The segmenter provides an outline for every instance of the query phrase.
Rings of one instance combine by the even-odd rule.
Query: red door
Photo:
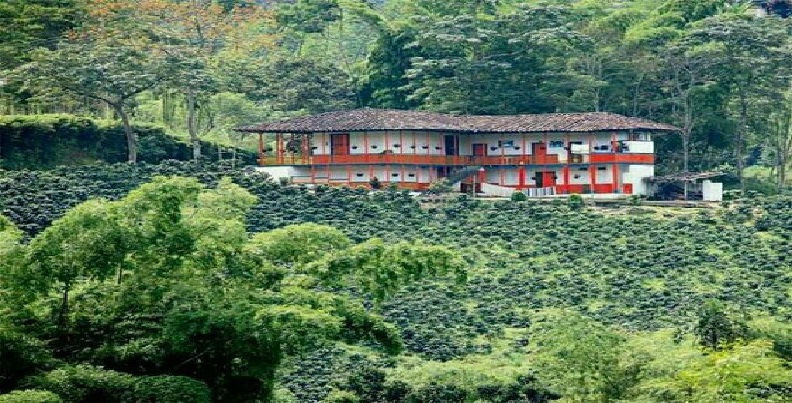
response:
[[[534,160],[534,163],[544,163],[547,155],[547,147],[545,143],[540,142],[538,143],[532,143],[532,152]]]
[[[485,157],[487,154],[486,147],[488,146],[485,144],[474,144],[472,145],[473,149],[473,155],[476,157]]]
[[[556,176],[555,172],[542,172],[542,182],[544,187],[554,187],[556,184]]]
[[[349,142],[349,134],[333,134],[331,142],[332,146],[331,151],[333,155],[349,155],[350,151]]]

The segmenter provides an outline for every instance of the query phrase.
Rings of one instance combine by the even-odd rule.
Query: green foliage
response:
[[[33,389],[45,390],[54,393],[66,402],[85,403],[101,401],[108,401],[119,400],[130,388],[134,378],[129,375],[88,365],[77,365],[64,367],[33,377],[26,381],[26,386]]]
[[[62,165],[74,165],[94,163],[100,161],[111,163],[123,162],[127,159],[123,128],[115,123],[68,115],[40,115],[28,116],[0,116],[0,166],[6,169],[47,169]],[[135,124],[134,129],[140,145],[139,161],[155,164],[168,159],[185,160],[191,159],[191,151],[189,145],[170,134],[163,128],[145,124]],[[216,158],[217,145],[204,142],[203,147],[207,150],[209,159]],[[254,158],[250,153],[240,151],[239,157],[249,164]]]
[[[210,392],[207,386],[203,383],[187,377],[169,376],[151,376],[138,378],[134,383],[130,395],[130,401],[137,401],[171,403],[191,402],[202,403],[208,403],[212,401]]]
[[[637,383],[640,370],[641,360],[629,356],[630,352],[622,348],[626,338],[610,330],[573,312],[560,311],[550,313],[532,326],[533,342],[538,352],[538,370],[541,376],[552,384],[554,390],[572,400],[606,402],[620,399]]]
[[[523,192],[516,192],[512,194],[511,199],[513,201],[518,202],[527,201],[527,195]]]
[[[706,348],[714,350],[719,350],[730,345],[739,339],[745,337],[747,332],[746,325],[730,318],[727,314],[723,305],[716,301],[707,301],[702,307],[699,313],[698,318],[694,332],[698,338],[701,345]]]
[[[26,390],[22,391],[13,391],[8,394],[0,394],[0,403],[61,403],[62,399],[56,394],[48,391],[32,390]]]
[[[569,196],[567,203],[568,207],[572,210],[580,210],[584,208],[585,208],[585,202],[581,195],[575,194],[573,194]]]

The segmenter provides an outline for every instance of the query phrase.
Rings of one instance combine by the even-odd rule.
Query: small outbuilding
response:
[[[712,182],[712,179],[724,176],[723,172],[687,172],[679,173],[663,176],[655,176],[646,179],[649,199],[658,200],[698,200],[703,201],[718,202],[723,200],[723,183]]]

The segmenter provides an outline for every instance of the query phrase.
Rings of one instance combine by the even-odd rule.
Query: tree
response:
[[[768,113],[757,108],[758,101],[764,96],[784,91],[787,87],[786,78],[792,68],[788,38],[788,28],[777,18],[750,18],[741,14],[721,14],[701,21],[689,34],[691,41],[702,45],[703,56],[709,59],[718,73],[718,80],[729,88],[737,111],[738,121],[734,145],[734,156],[741,185],[744,191],[743,173],[745,165],[744,155],[745,145],[753,116]]]
[[[728,346],[746,335],[746,328],[744,324],[732,320],[727,314],[723,305],[716,301],[707,301],[701,309],[698,315],[698,320],[694,332],[703,347],[714,350],[720,350]]]
[[[640,361],[630,356],[630,351],[623,348],[625,340],[623,336],[577,314],[569,311],[546,312],[532,327],[532,345],[538,353],[537,369],[540,369],[540,378],[548,382],[560,393],[573,401],[611,401],[626,397],[627,393],[638,381],[640,372]]]
[[[48,310],[34,309],[28,315],[10,317],[27,333],[39,339],[58,339],[56,354],[71,362],[103,367],[124,377],[181,376],[208,384],[214,400],[267,400],[272,392],[276,370],[285,357],[339,341],[353,343],[364,340],[393,355],[403,348],[396,328],[365,308],[361,300],[317,289],[316,286],[359,286],[380,301],[404,284],[424,278],[449,274],[464,278],[466,264],[450,249],[418,243],[404,243],[387,246],[377,239],[355,245],[338,230],[311,224],[286,228],[249,238],[244,220],[256,198],[226,178],[209,190],[194,179],[158,177],[116,201],[89,201],[78,206],[30,242],[9,281],[12,288],[25,288],[36,298],[18,299],[27,307],[54,305],[65,326],[52,326]]]
[[[42,96],[56,96],[64,94],[88,98],[103,102],[110,106],[121,120],[127,142],[129,163],[135,163],[137,159],[137,137],[132,128],[130,118],[130,112],[134,105],[135,96],[160,84],[168,75],[165,55],[149,49],[145,40],[132,38],[122,39],[109,37],[103,38],[82,37],[63,41],[53,50],[40,49],[32,54],[32,61],[19,69],[18,73],[28,89]]]

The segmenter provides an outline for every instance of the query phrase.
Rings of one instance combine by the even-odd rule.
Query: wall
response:
[[[702,184],[703,201],[719,202],[723,201],[723,183],[715,183],[708,180],[705,180]]]
[[[350,133],[350,154],[379,154],[387,150],[395,154],[446,155],[444,136],[449,133],[410,131],[377,131],[379,132]],[[533,155],[533,143],[548,141],[547,154],[558,155],[561,160],[567,159],[567,134],[552,133],[547,135],[539,134],[459,134],[459,155],[473,155],[472,144],[487,144],[486,152],[488,156],[506,156]],[[611,145],[612,133],[598,133],[596,134],[569,134],[569,141],[580,141],[587,145],[591,141],[593,148],[592,152],[613,152]],[[320,133],[312,136],[311,145],[314,155],[331,155],[331,134]],[[654,153],[654,144],[650,141],[628,142],[630,153]],[[616,137],[621,140],[627,140],[630,135],[619,132]],[[632,138],[651,139],[648,134],[636,134]],[[511,142],[511,148],[504,145]]]
[[[648,195],[650,192],[650,186],[642,179],[646,178],[653,177],[655,171],[653,165],[629,165],[624,167],[624,171],[622,174],[622,181],[626,184],[628,183],[633,185],[633,194],[640,195]]]
[[[347,171],[347,166],[330,166],[329,171],[329,180],[333,182],[345,182],[349,181],[354,184],[368,184],[372,177],[377,177],[380,182],[430,183],[430,178],[434,179],[435,175],[429,167],[402,166],[383,166],[351,165]],[[310,167],[265,167],[260,169],[268,174],[272,170],[271,174],[276,180],[280,177],[286,176],[310,182],[312,171]],[[328,181],[328,170],[325,166],[313,169],[314,178],[319,182]]]

